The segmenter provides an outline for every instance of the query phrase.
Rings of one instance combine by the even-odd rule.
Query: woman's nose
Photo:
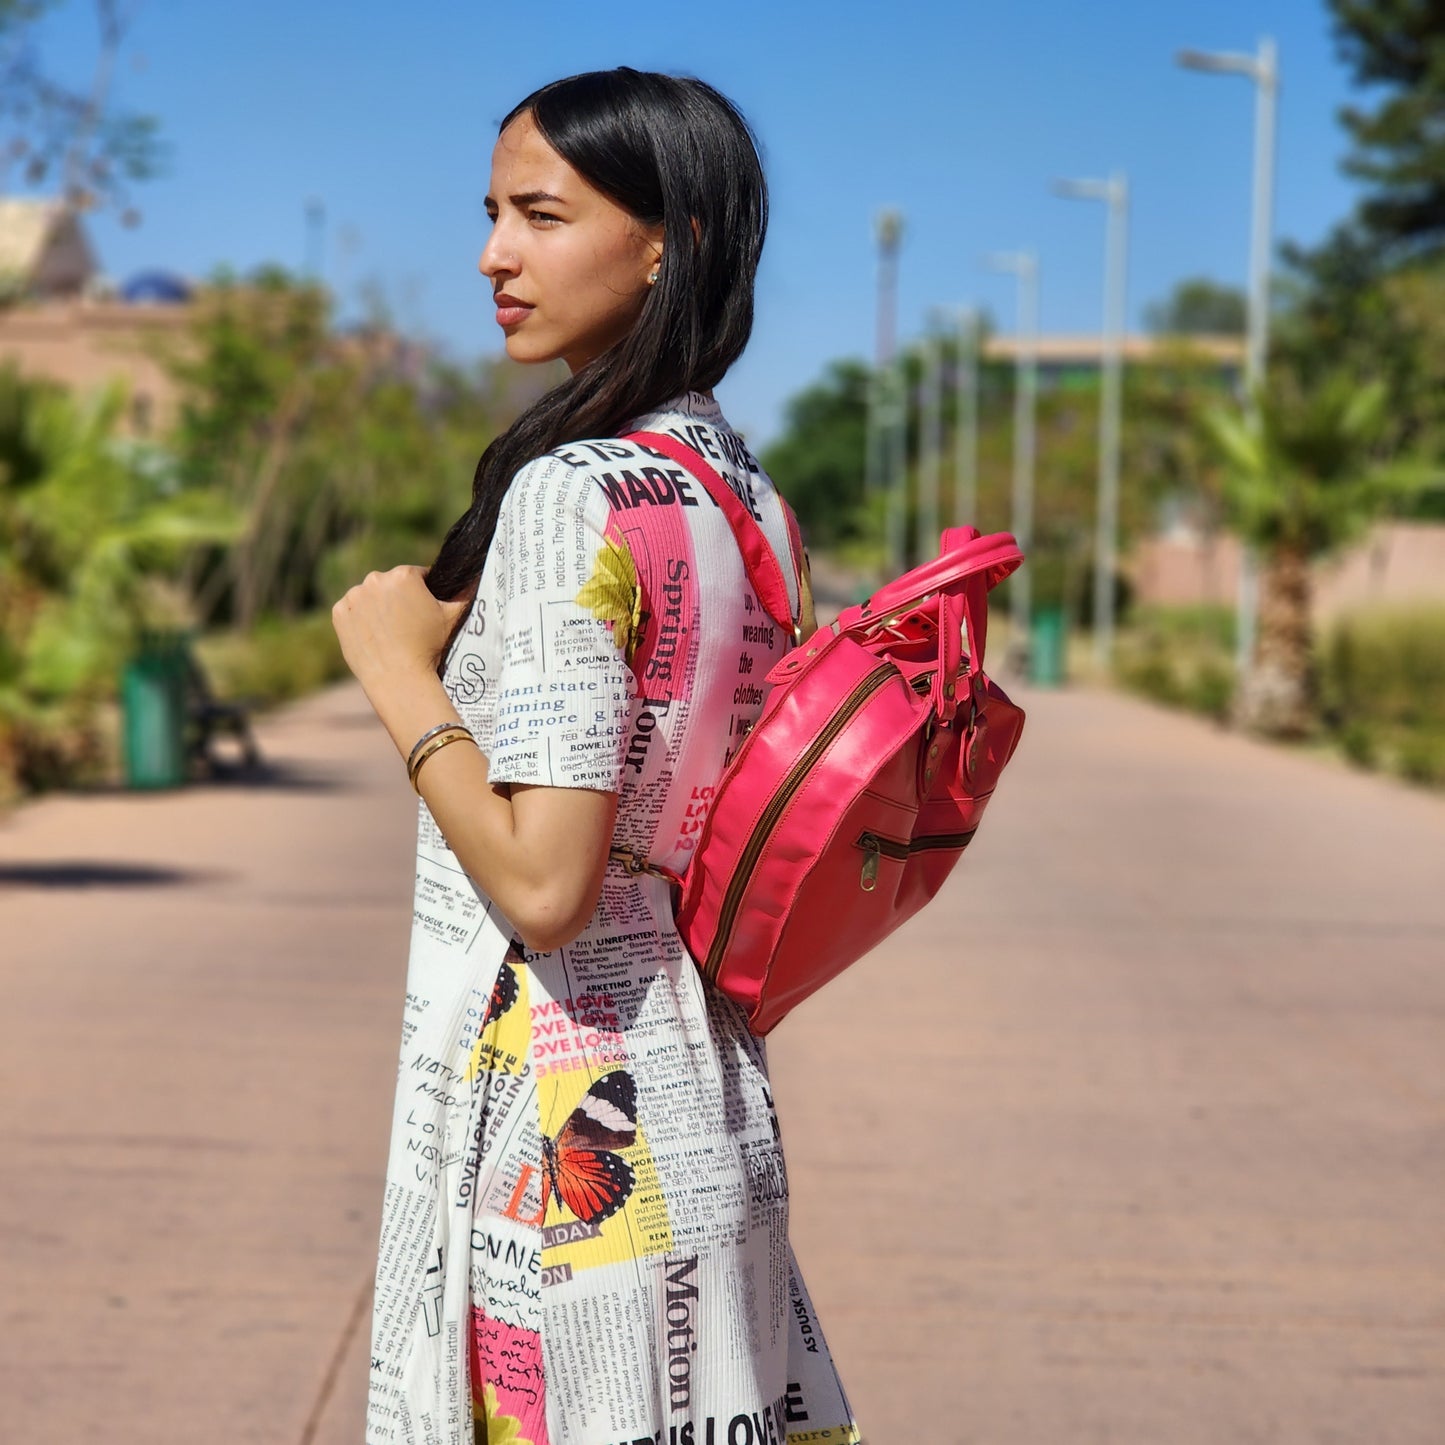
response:
[[[480,273],[490,279],[502,274],[516,274],[515,257],[510,247],[505,244],[502,229],[499,225],[494,225],[492,232],[483,248],[479,258],[478,267]]]

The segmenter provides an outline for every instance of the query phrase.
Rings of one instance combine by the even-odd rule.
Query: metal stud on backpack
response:
[[[756,725],[722,774],[690,864],[679,882],[677,921],[680,937],[706,976],[745,1009],[753,1033],[766,1034],[797,1004],[862,956],[934,897],[972,839],[1001,772],[1017,746],[1025,715],[984,672],[988,592],[1024,561],[1012,535],[957,527],[944,532],[939,557],[903,575],[792,650],[768,672],[769,693]],[[701,457],[668,435],[638,432],[629,438],[688,468],[717,500],[740,543],[751,583],[766,611],[787,633],[793,630],[786,585],[772,547],[733,493]],[[613,855],[639,869],[662,872],[618,847]]]

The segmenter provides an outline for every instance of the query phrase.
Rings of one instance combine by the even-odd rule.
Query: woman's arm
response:
[[[418,773],[418,786],[434,818],[465,871],[499,907],[530,949],[547,952],[575,939],[593,914],[600,894],[618,806],[618,794],[581,788],[491,785],[487,757],[466,742],[440,749]],[[438,602],[427,589],[422,568],[400,567],[371,575],[345,595],[333,608],[333,621],[347,661],[404,761],[419,736],[441,722],[461,720],[436,674],[434,661],[465,602]]]

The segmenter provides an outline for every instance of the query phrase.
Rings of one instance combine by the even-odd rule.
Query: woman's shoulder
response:
[[[759,487],[771,490],[773,485],[741,435],[730,427],[710,395],[691,394],[632,421],[624,435],[583,438],[566,442],[524,465],[515,475],[507,495],[510,506],[549,502],[558,506],[584,507],[590,504],[626,509],[643,502],[656,502],[659,487],[671,490],[677,463],[661,456],[632,434],[653,432],[667,435],[691,450],[738,494],[748,497]],[[686,492],[703,492],[702,483],[682,483]]]
[[[591,481],[622,466],[650,463],[656,460],[643,444],[623,437],[605,436],[568,441],[526,463],[514,474],[512,487],[528,487],[545,484],[566,489],[568,485]]]
[[[528,507],[540,504],[574,508],[583,506],[594,497],[605,497],[607,473],[622,465],[637,463],[644,455],[639,447],[606,437],[568,442],[527,462],[513,476],[504,500],[504,508]]]
[[[594,497],[614,500],[641,486],[655,485],[654,473],[659,466],[674,467],[640,442],[614,437],[597,437],[568,442],[528,462],[515,473],[507,493],[507,505],[515,506],[542,499],[559,504],[579,505]]]

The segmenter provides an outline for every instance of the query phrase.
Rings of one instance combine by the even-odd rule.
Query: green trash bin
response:
[[[123,756],[126,785],[138,789],[175,787],[186,781],[185,721],[186,717],[186,682],[185,641],[183,634],[146,634],[136,655],[126,666],[122,674]]]
[[[1033,616],[1030,639],[1030,679],[1036,686],[1052,688],[1061,686],[1065,680],[1065,653],[1067,638],[1066,614],[1064,608],[1057,606],[1047,606],[1036,609]]]

